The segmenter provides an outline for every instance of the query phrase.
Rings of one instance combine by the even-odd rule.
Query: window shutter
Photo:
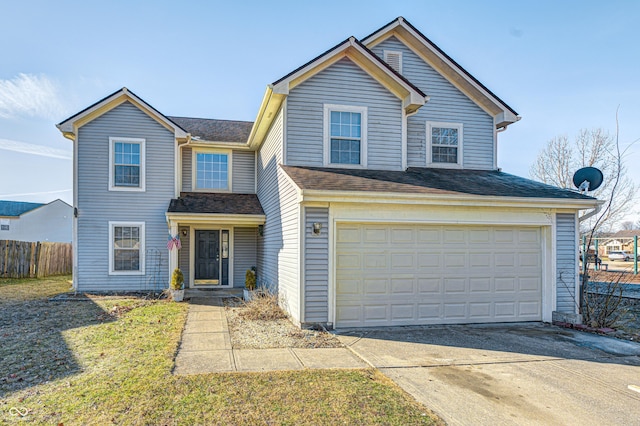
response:
[[[384,51],[384,59],[393,69],[399,73],[402,73],[402,53],[393,51]]]

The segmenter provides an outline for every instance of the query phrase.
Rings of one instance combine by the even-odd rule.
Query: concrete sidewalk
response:
[[[261,349],[232,349],[222,298],[217,297],[212,298],[192,298],[189,303],[189,309],[181,343],[175,361],[173,374],[180,375],[226,372],[258,372],[282,370],[321,369],[343,368],[348,369],[370,367],[346,348],[319,348],[315,349],[291,348]]]

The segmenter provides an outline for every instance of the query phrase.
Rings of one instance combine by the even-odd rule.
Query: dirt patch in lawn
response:
[[[278,305],[274,295],[255,299],[251,302],[245,303],[238,299],[225,299],[225,309],[230,335],[232,347],[236,349],[296,348],[334,348],[343,346],[335,336],[325,330],[315,330],[301,329],[292,323]]]

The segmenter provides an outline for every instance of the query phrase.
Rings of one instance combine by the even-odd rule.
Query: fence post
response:
[[[634,236],[634,247],[633,251],[634,261],[634,275],[637,275],[638,273],[638,235]]]

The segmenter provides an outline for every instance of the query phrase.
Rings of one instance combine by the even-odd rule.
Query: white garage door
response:
[[[338,224],[336,236],[336,327],[356,327],[425,324],[481,323],[487,322],[540,321],[542,316],[542,249],[540,227],[501,227]]]

